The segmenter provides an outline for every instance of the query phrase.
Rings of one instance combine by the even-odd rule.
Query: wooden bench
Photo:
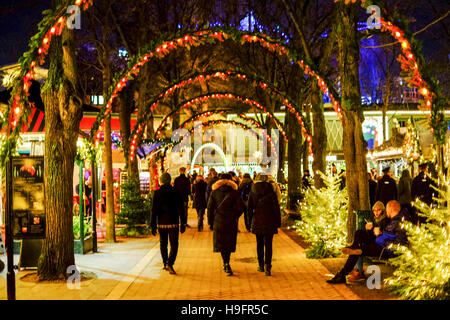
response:
[[[384,252],[386,248],[383,247],[383,248],[379,256],[364,256],[365,262],[367,262],[370,264],[381,264],[385,265],[389,264],[389,258],[382,258]]]
[[[301,215],[298,211],[285,208],[283,209],[286,215],[291,219],[297,220],[301,219]]]

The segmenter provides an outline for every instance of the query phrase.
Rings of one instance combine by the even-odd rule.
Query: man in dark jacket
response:
[[[368,172],[369,190],[369,195],[370,205],[372,208],[375,203],[377,201],[375,200],[376,196],[377,182],[372,179],[372,175],[369,173]]]
[[[430,205],[433,200],[434,190],[432,187],[433,183],[432,179],[428,175],[428,168],[427,163],[419,164],[420,173],[414,178],[412,182],[411,193],[411,197],[414,202],[417,198],[422,201],[428,205]]]
[[[197,175],[192,187],[193,201],[193,207],[196,209],[198,217],[198,231],[203,231],[203,222],[204,218],[205,210],[207,206],[206,199],[206,194],[207,184],[202,175]]]
[[[407,209],[402,210],[399,202],[395,200],[390,200],[387,205],[386,210],[387,219],[384,219],[380,227],[374,227],[373,231],[376,238],[375,242],[371,241],[366,241],[364,237],[358,242],[354,242],[352,246],[345,248],[345,253],[349,255],[347,262],[341,270],[331,279],[326,282],[333,284],[342,283],[346,283],[346,277],[354,268],[358,260],[362,255],[367,256],[373,256],[385,258],[389,258],[395,256],[390,249],[392,244],[407,245],[407,239],[405,230],[400,225],[404,220],[408,220],[409,218]]]
[[[171,179],[170,174],[165,173],[161,175],[160,179],[162,186],[155,192],[152,203],[152,210],[150,220],[150,224],[153,235],[156,235],[157,228],[160,235],[160,249],[162,258],[164,265],[164,269],[169,271],[170,274],[175,274],[173,267],[177,254],[178,248],[179,231],[184,234],[186,225],[186,217],[184,214],[183,202],[180,195],[177,190],[170,185]],[[168,240],[170,243],[170,253],[168,256]]]
[[[383,174],[383,176],[378,182],[376,193],[376,201],[381,201],[386,206],[389,201],[392,200],[397,200],[397,191],[396,182],[390,175],[390,167],[387,167],[383,169],[384,176]]]
[[[268,181],[269,177],[266,175],[258,175],[255,183],[252,187],[249,197],[248,204],[248,215],[249,223],[251,226],[251,232],[255,234],[257,242],[258,270],[260,272],[265,272],[266,276],[271,276],[272,247],[273,235],[278,233],[277,230],[281,225],[281,214],[277,196],[272,186]]]
[[[223,270],[229,275],[233,274],[230,264],[230,257],[232,252],[235,252],[237,239],[238,221],[243,212],[245,206],[238,191],[238,187],[229,174],[222,174],[220,179],[212,187],[212,192],[209,199],[207,208],[208,212],[208,222],[213,232],[213,252],[220,252],[223,260]]]
[[[187,221],[188,215],[188,210],[189,196],[191,193],[191,186],[189,178],[185,176],[186,170],[186,168],[182,167],[179,170],[180,174],[174,181],[174,185],[175,189],[177,189],[181,196],[184,203],[184,213],[186,217],[186,221]],[[191,227],[187,224],[186,225],[187,227]]]
[[[305,190],[311,187],[311,177],[309,171],[310,170],[306,170],[308,169],[304,170],[304,174],[302,178],[302,188]]]
[[[248,173],[244,173],[243,179],[240,185],[239,186],[239,192],[243,201],[245,205],[244,209],[244,213],[245,225],[247,230],[250,231],[250,226],[248,216],[248,212],[247,208],[248,204],[248,200],[251,189],[252,189],[253,181]]]
[[[431,205],[435,191],[432,187],[434,185],[433,180],[429,177],[428,172],[428,167],[427,163],[423,163],[419,165],[420,173],[413,179],[411,187],[411,197],[412,201],[416,201],[418,199],[427,204],[427,205]],[[423,223],[426,221],[426,217],[422,217],[417,214],[417,209],[414,207],[412,211],[413,221],[414,224],[417,224],[418,222]]]

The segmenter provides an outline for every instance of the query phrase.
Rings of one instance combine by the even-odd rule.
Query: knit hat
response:
[[[166,184],[170,184],[171,180],[171,176],[170,174],[166,172],[161,175],[160,180],[161,184],[166,185]]]
[[[380,201],[378,201],[373,205],[372,210],[381,209],[383,211],[385,211],[385,207],[383,203]]]

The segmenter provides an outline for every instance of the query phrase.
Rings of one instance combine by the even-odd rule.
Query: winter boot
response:
[[[271,276],[271,265],[266,264],[265,267],[265,275],[267,276]]]
[[[339,272],[331,279],[327,280],[326,279],[327,283],[334,284],[346,284],[346,276],[344,275]]]

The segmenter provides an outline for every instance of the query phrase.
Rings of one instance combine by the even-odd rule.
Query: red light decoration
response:
[[[193,35],[188,34],[175,40],[169,42],[165,42],[161,45],[155,48],[156,53],[160,52],[159,57],[178,47],[185,45],[194,45],[205,41],[208,37],[214,39],[228,39],[232,37],[224,31],[205,30],[197,32]],[[242,41],[251,43],[256,42],[267,49],[280,55],[289,55],[289,51],[284,46],[277,43],[270,42],[267,37],[260,35],[251,35],[246,34],[241,35]],[[127,79],[131,79],[133,74],[135,75],[139,72],[137,66],[141,66],[147,62],[153,56],[153,52],[150,52],[139,59],[139,61],[127,72],[125,76]],[[320,82],[320,88],[324,93],[328,93],[328,88],[324,80],[320,77],[301,60],[301,66],[305,65],[305,73],[310,74],[317,77]],[[123,86],[116,85],[115,89],[108,101],[111,104],[117,95],[123,88]],[[330,97],[333,102],[333,106],[336,112],[338,112],[338,117],[341,119],[341,115],[338,111],[339,104],[335,99],[331,93]],[[105,110],[105,116],[111,111],[109,110]],[[93,132],[91,130],[91,136],[93,136]],[[299,120],[302,117],[298,117]],[[178,46],[175,45],[176,42]]]

